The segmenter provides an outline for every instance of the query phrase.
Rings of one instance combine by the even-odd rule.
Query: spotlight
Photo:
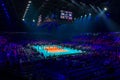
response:
[[[32,1],[28,1],[28,3],[32,3]]]
[[[29,4],[26,6],[29,7],[31,5]]]
[[[34,18],[33,21],[34,22],[35,22]]]
[[[85,18],[87,16],[85,13]]]
[[[82,15],[81,18],[83,17]]]
[[[109,9],[106,7],[104,7],[104,11],[107,11]]]
[[[110,16],[110,14],[108,13],[105,15]]]
[[[89,13],[90,16],[93,14]]]
[[[25,21],[25,19],[22,19],[22,21]]]

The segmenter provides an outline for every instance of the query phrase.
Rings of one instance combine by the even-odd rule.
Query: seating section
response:
[[[1,69],[6,66],[9,68],[15,69],[14,70],[14,74],[16,74],[16,76],[19,69],[20,75],[21,75],[23,79],[32,80],[120,80],[120,54],[120,39],[119,32],[113,32],[111,33],[82,33],[78,36],[76,36],[70,41],[65,41],[65,42],[57,40],[38,40],[24,41],[23,43],[19,43],[11,42],[5,37],[1,35],[0,40],[0,65]],[[75,49],[79,49],[83,51],[83,53],[81,54],[77,54],[58,56],[50,56],[46,58],[45,57],[43,53],[40,53],[31,47],[33,45],[50,45],[52,44],[59,45],[65,47],[69,47]]]

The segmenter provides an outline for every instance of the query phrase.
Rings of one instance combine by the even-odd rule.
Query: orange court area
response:
[[[67,52],[67,51],[61,48],[59,48],[56,46],[51,46],[53,47],[49,46],[44,48],[46,49],[44,50],[46,50],[51,53],[63,52]]]

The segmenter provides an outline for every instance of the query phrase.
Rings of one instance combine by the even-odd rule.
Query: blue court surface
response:
[[[45,57],[50,56],[55,56],[62,55],[71,54],[82,53],[82,51],[80,50],[70,48],[66,47],[64,47],[56,45],[34,45],[36,46],[31,46],[38,51],[38,52],[43,53]]]

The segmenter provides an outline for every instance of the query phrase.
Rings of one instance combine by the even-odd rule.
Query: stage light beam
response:
[[[24,20],[26,15],[28,11],[28,9],[29,9],[32,2],[33,1],[28,1],[28,3],[23,16],[23,18]]]

